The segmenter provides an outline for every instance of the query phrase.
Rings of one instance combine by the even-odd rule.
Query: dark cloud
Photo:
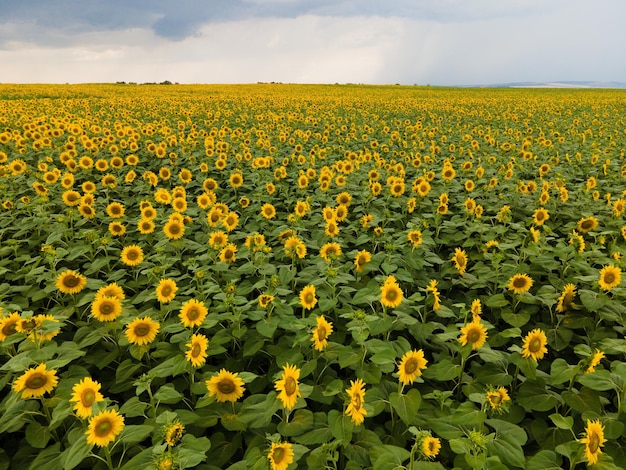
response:
[[[213,22],[233,21],[254,18],[293,18],[304,15],[343,17],[368,16],[395,17],[442,21],[456,21],[478,19],[500,14],[499,3],[492,0],[444,0],[440,1],[424,0],[196,0],[67,0],[50,1],[31,0],[3,0],[1,24],[16,23],[30,24],[45,30],[60,31],[67,34],[135,28],[151,28],[158,36],[173,40],[181,40],[196,34],[201,25]],[[508,13],[522,13],[541,0],[513,0],[507,3]]]

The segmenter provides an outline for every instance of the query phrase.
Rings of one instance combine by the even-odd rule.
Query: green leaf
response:
[[[154,427],[150,425],[126,425],[123,430],[120,436],[120,441],[126,444],[136,444],[141,442],[147,438],[154,429]]]
[[[592,412],[598,414],[600,414],[602,410],[602,406],[598,394],[589,388],[583,388],[577,393],[573,391],[565,391],[560,394],[565,403],[573,409],[581,413],[588,412]]]
[[[562,467],[560,466],[561,460],[556,453],[550,450],[542,450],[529,459],[526,463],[525,470],[562,470]]]
[[[211,447],[211,441],[205,437],[198,438],[190,434],[185,434],[182,439],[180,444],[178,447],[178,455],[180,468],[182,469],[194,467],[205,461],[206,457],[205,455]]]
[[[509,302],[503,294],[499,293],[491,296],[485,301],[485,305],[490,308],[496,308],[503,307],[510,304],[509,303]]]
[[[403,448],[391,445],[385,445],[371,450],[371,455],[373,462],[374,460],[373,470],[389,470],[403,468],[402,466],[410,457],[410,452]]]
[[[298,409],[290,418],[289,422],[281,422],[277,427],[278,432],[283,436],[290,437],[299,436],[312,429],[314,424],[314,417],[313,412],[305,409]]]
[[[60,459],[61,453],[60,449],[61,445],[57,442],[41,451],[34,460],[30,463],[29,470],[58,470],[60,467]],[[3,448],[0,452],[0,470],[8,470],[10,465],[10,461]]]
[[[488,419],[485,423],[496,431],[495,439],[486,445],[490,455],[495,455],[499,457],[502,463],[506,464],[510,468],[524,468],[525,462],[523,447],[527,440],[526,432],[520,427],[506,421],[495,419]]]
[[[406,394],[399,394],[396,392],[391,393],[389,397],[389,401],[393,409],[407,426],[412,424],[416,424],[417,415],[421,402],[421,396],[418,390],[412,387]]]
[[[80,464],[90,453],[93,445],[87,443],[87,436],[81,433],[81,435],[73,442],[72,446],[66,449],[62,454],[60,460],[63,464],[63,470],[71,470]]]
[[[560,429],[571,430],[573,427],[574,421],[573,417],[569,416],[563,416],[557,413],[552,413],[549,417],[555,425],[557,427]]]
[[[599,293],[585,289],[578,291],[579,297],[584,307],[591,312],[595,313],[596,312],[606,305],[610,298],[605,294]]]
[[[526,381],[520,386],[517,397],[517,403],[528,410],[541,411],[547,411],[553,409],[559,402],[558,396],[551,392],[549,390],[542,381]]]
[[[617,390],[620,388],[613,381],[611,378],[611,373],[607,370],[597,370],[597,371],[590,373],[582,375],[576,380],[583,385],[593,390],[600,391]]]
[[[328,420],[329,428],[333,436],[338,440],[345,443],[349,443],[352,437],[352,431],[354,426],[350,418],[337,410],[330,410],[328,414]]]
[[[579,367],[570,365],[562,358],[557,358],[552,362],[550,370],[550,375],[552,384],[557,385],[562,383],[569,382],[576,374]]]
[[[170,404],[174,404],[179,402],[183,397],[183,395],[175,389],[173,385],[169,384],[161,386],[154,395],[154,399],[162,403]]]
[[[49,440],[50,440],[51,434],[48,428],[42,425],[37,422],[31,422],[26,429],[25,436],[26,440],[31,446],[35,448],[42,449],[46,447]]]

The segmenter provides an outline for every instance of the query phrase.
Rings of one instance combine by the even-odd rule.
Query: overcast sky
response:
[[[447,85],[473,85],[512,82],[581,80],[626,82],[626,26],[626,0],[159,0],[2,0],[0,22],[0,83],[160,82],[166,80],[183,83],[249,83],[260,82],[325,83],[385,83]]]

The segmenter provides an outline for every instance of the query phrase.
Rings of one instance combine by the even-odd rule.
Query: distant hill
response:
[[[556,81],[554,82],[517,82],[486,85],[477,85],[476,87],[512,88],[613,88],[626,89],[626,82],[618,82],[614,81],[608,82],[586,81]]]

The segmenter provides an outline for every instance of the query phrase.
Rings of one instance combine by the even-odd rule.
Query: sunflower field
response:
[[[621,284],[626,252],[626,92],[618,90],[451,89],[424,87],[335,85],[0,85],[0,470],[115,469],[297,469],[626,469],[626,292]]]

